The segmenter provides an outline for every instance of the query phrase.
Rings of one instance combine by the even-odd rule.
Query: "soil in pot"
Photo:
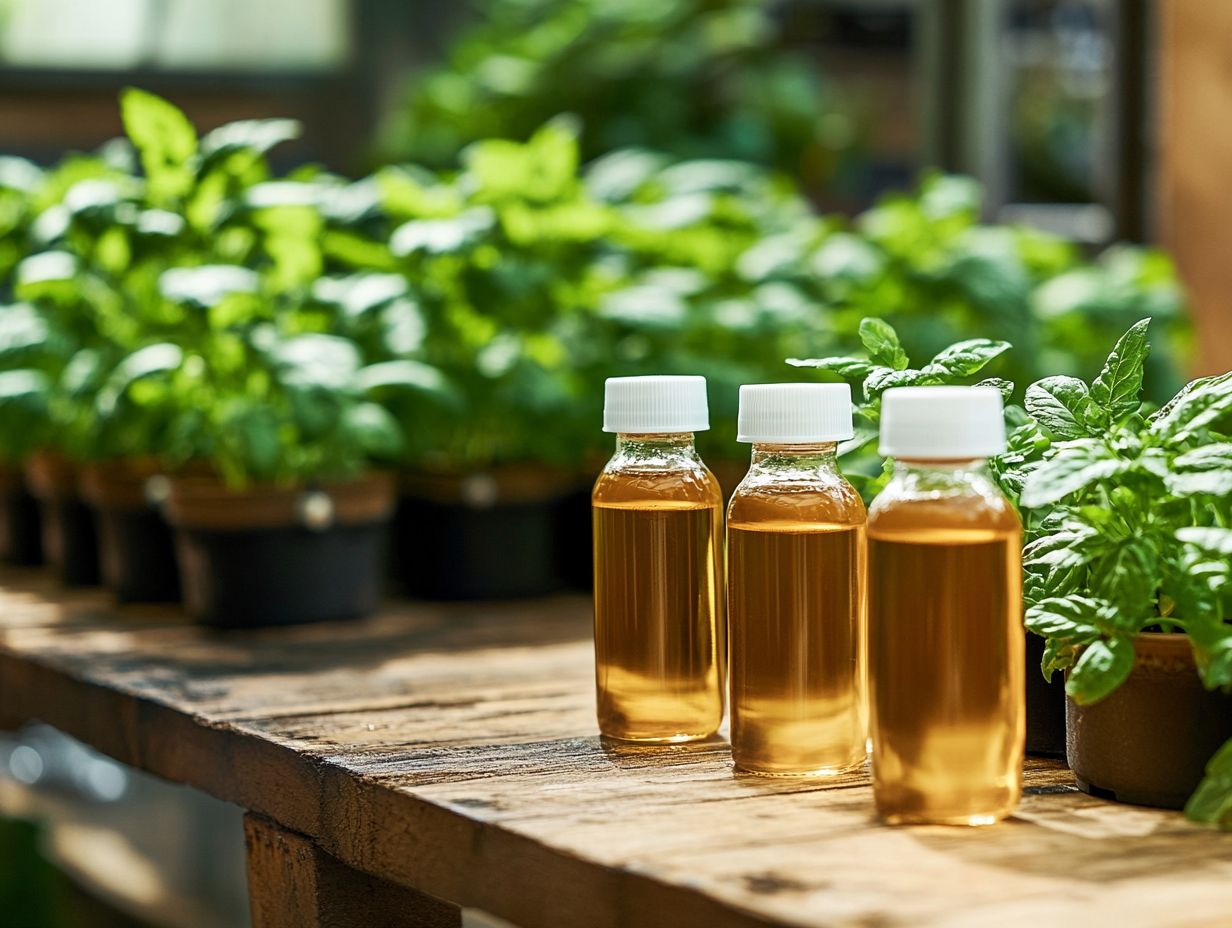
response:
[[[99,554],[94,513],[79,495],[77,467],[61,455],[50,452],[39,452],[27,462],[26,473],[28,486],[38,501],[42,531],[42,546],[45,557],[64,584],[71,586],[88,586],[98,584],[100,577]]]
[[[38,502],[27,488],[23,472],[17,467],[0,466],[0,560],[19,566],[35,566],[43,563],[43,555]]]
[[[558,538],[561,502],[576,485],[570,475],[544,468],[524,467],[460,476],[404,474],[394,527],[393,576],[411,596],[440,600],[495,599],[540,595],[561,589],[565,585],[559,567]]]
[[[171,530],[162,513],[160,505],[167,492],[167,481],[154,461],[125,459],[91,464],[82,469],[81,494],[95,510],[99,537],[102,578],[120,602],[172,602],[180,599],[179,573]]]
[[[1200,682],[1188,638],[1182,634],[1144,634],[1135,639],[1135,665],[1128,679],[1105,699],[1089,707],[1067,701],[1067,758],[1081,789],[1094,795],[1130,803],[1174,809],[1181,808],[1202,778],[1205,764],[1232,734],[1232,695],[1208,692]]]
[[[1041,663],[1046,641],[1038,635],[1026,633],[1026,752],[1030,754],[1063,758],[1066,753],[1066,700],[1064,674],[1054,673],[1051,681],[1046,680],[1040,670]]]
[[[165,512],[174,529],[186,607],[199,622],[216,627],[236,629],[361,617],[377,609],[381,598],[387,525],[394,506],[393,482],[386,475],[372,475],[355,480],[323,483],[310,488],[260,486],[238,491],[228,489],[216,477],[172,477]]]

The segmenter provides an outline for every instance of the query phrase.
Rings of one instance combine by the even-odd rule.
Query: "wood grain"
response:
[[[461,928],[461,910],[414,891],[353,870],[320,850],[309,838],[287,830],[266,818],[248,813],[244,825],[248,864],[250,904],[253,928],[447,928]]]
[[[59,594],[37,574],[0,573],[0,712],[43,719],[140,768],[205,789],[307,837],[349,867],[458,904],[487,910],[526,928],[739,928],[773,925],[875,928],[1068,925],[1187,926],[1227,924],[1232,910],[1232,837],[1189,825],[1177,814],[1110,804],[1075,792],[1069,772],[1056,763],[1033,761],[1026,768],[1027,795],[1013,820],[987,829],[885,828],[875,821],[866,773],[821,780],[762,779],[734,774],[724,741],[656,748],[606,744],[595,735],[589,603],[569,597],[504,605],[394,605],[371,621],[244,634],[212,632],[187,625],[174,612],[114,610],[101,595]]]

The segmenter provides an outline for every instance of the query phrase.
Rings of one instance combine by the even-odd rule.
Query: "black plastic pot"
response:
[[[1176,809],[1181,809],[1202,778],[1206,763],[1232,735],[1232,695],[1205,690],[1198,675],[1189,640],[1182,634],[1145,634],[1135,639],[1135,663],[1128,680],[1101,701],[1087,707],[1068,701],[1067,759],[1081,789],[1097,796],[1129,803]]]
[[[12,473],[0,478],[0,560],[19,566],[34,566],[44,563],[38,502],[26,487],[20,473]]]
[[[1042,637],[1027,632],[1026,639],[1026,750],[1028,754],[1053,757],[1064,757],[1066,752],[1066,701],[1064,676],[1061,672],[1054,673],[1051,681],[1045,680],[1040,669],[1045,643]]]
[[[94,513],[79,495],[77,468],[60,455],[44,452],[33,456],[27,464],[27,477],[31,492],[38,498],[42,533],[42,547],[45,558],[66,586],[89,586],[98,584],[100,579],[98,542]]]
[[[218,481],[174,480],[166,511],[174,529],[185,603],[196,621],[218,628],[241,628],[295,624],[360,617],[375,611],[381,600],[387,525],[393,503],[392,481],[373,478],[304,491],[268,487],[230,494]]]
[[[559,565],[560,504],[574,483],[557,476],[517,471],[454,477],[409,476],[404,480],[394,523],[392,573],[408,595],[435,600],[498,599],[534,596],[560,590],[565,585]]]
[[[593,522],[591,498],[591,491],[589,487],[569,493],[559,501],[556,514],[555,542],[558,573],[564,585],[571,589],[586,591],[593,589]]]
[[[166,482],[154,465],[145,462],[121,460],[95,464],[84,469],[81,482],[83,494],[95,511],[99,536],[102,579],[121,602],[174,602],[180,600],[180,582],[172,533],[156,502],[155,481]]]

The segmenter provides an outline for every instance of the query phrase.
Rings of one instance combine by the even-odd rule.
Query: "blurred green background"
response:
[[[556,497],[583,485],[610,445],[599,429],[603,378],[640,373],[703,373],[709,378],[713,428],[702,444],[708,459],[736,467],[746,451],[733,443],[738,384],[809,377],[784,361],[858,351],[857,326],[866,315],[891,320],[915,360],[966,337],[1007,339],[1015,347],[982,373],[1024,384],[1049,373],[1093,377],[1115,337],[1140,318],[1154,316],[1148,390],[1158,400],[1174,393],[1189,363],[1186,309],[1169,257],[1154,248],[1147,110],[1153,32],[1139,5],[1088,0],[472,0],[0,0],[0,439],[7,464],[49,448],[76,460],[156,456],[172,466],[208,461],[234,484],[350,475],[375,465],[463,477],[531,466]],[[67,925],[58,878],[28,873],[32,835],[25,825],[1,832],[0,901],[20,899],[23,926]]]

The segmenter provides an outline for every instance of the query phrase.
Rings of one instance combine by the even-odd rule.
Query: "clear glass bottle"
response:
[[[872,751],[875,801],[880,815],[890,823],[989,824],[1010,815],[1020,799],[1024,738],[1024,644],[1021,584],[1021,526],[1015,510],[986,473],[985,458],[1005,450],[1001,395],[993,388],[928,387],[888,390],[882,397],[881,452],[897,459],[891,481],[869,508],[869,629]]]
[[[829,775],[864,765],[867,744],[864,657],[864,603],[865,509],[859,495],[838,470],[836,442],[852,435],[850,391],[845,385],[823,384],[747,385],[740,392],[740,440],[753,442],[751,468],[733,495],[728,511],[728,590],[730,658],[731,742],[736,768],[764,775]]]
[[[609,379],[605,399],[605,430],[617,432],[617,450],[597,480],[593,493],[595,574],[594,621],[599,729],[604,736],[638,742],[678,742],[705,738],[717,731],[723,716],[724,638],[722,525],[722,498],[718,483],[696,452],[693,433],[708,427],[704,377],[637,377]]]

